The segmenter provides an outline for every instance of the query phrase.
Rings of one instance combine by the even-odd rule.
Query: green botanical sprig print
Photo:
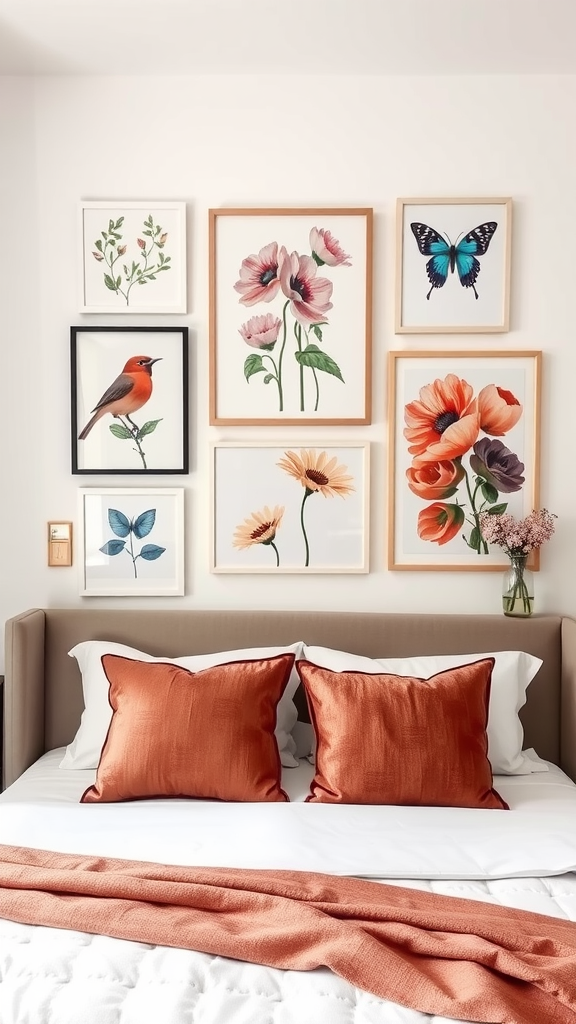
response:
[[[130,305],[130,293],[133,287],[146,285],[156,280],[158,274],[171,269],[171,257],[163,252],[168,236],[161,226],[155,223],[151,213],[143,223],[142,236],[136,239],[138,261],[132,257],[131,262],[119,262],[127,255],[128,243],[122,244],[124,216],[120,216],[117,220],[109,219],[108,229],[101,232],[102,237],[95,240],[95,251],[91,254],[99,262],[105,262],[107,269],[103,275],[106,288],[125,299],[126,306]]]

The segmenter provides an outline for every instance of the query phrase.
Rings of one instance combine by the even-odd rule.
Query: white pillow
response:
[[[548,771],[548,765],[538,758],[526,756],[522,750],[523,728],[517,713],[525,703],[527,687],[542,664],[542,660],[524,652],[510,651],[460,655],[432,656],[401,659],[372,659],[326,648],[305,645],[303,649],[304,659],[335,672],[356,671],[372,674],[384,672],[427,678],[441,671],[490,657],[495,659],[490,692],[487,732],[488,740],[488,756],[494,774],[520,775]]]
[[[238,661],[260,660],[292,652],[297,660],[304,645],[300,642],[283,647],[256,648],[177,658],[154,657],[122,644],[104,641],[86,641],[78,644],[68,652],[69,656],[76,658],[81,672],[85,708],[75,738],[68,746],[59,767],[67,769],[97,769],[112,715],[112,710],[108,701],[109,683],[103,669],[101,659],[104,654],[114,654],[146,662],[169,662],[194,672],[217,665]],[[295,756],[296,745],[291,733],[297,719],[297,709],[292,699],[299,683],[299,676],[294,666],[287,685],[277,708],[277,723],[275,731],[281,762],[284,767],[296,767],[299,763]]]

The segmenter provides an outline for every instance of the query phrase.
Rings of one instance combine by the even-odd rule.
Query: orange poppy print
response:
[[[443,545],[457,536],[465,522],[465,515],[462,506],[437,502],[422,510],[418,516],[417,532],[421,539]]]
[[[478,394],[478,406],[481,431],[493,436],[503,436],[516,425],[522,415],[523,408],[519,401],[510,391],[492,384],[483,388]]]
[[[406,472],[408,486],[413,493],[425,500],[445,499],[455,494],[466,472],[460,462],[444,461],[429,462],[418,465],[415,459],[413,464]]]
[[[451,460],[465,454],[477,439],[480,429],[477,400],[473,397],[473,389],[466,381],[453,374],[448,374],[444,380],[437,379],[419,390],[419,399],[406,405],[404,435],[409,443],[409,453],[425,461]]]
[[[508,506],[507,495],[520,490],[524,484],[524,465],[504,443],[492,438],[503,436],[513,429],[522,417],[524,407],[511,391],[493,383],[483,386],[476,395],[473,387],[465,378],[449,372],[444,378],[438,378],[420,388],[417,398],[404,406],[405,427],[403,432],[412,461],[405,473],[408,488],[418,498],[432,503],[417,514],[416,533],[421,540],[442,545],[457,539],[479,555],[489,554],[489,548],[480,528],[480,515],[489,512],[493,517],[504,514]],[[455,497],[454,505],[445,501]]]

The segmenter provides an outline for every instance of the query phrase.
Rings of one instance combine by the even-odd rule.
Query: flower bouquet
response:
[[[554,533],[556,516],[545,509],[533,510],[528,516],[520,520],[509,514],[494,515],[492,511],[480,513],[480,528],[483,539],[488,543],[501,547],[509,557],[511,565],[505,577],[503,593],[503,610],[506,615],[531,615],[533,610],[533,593],[530,579],[527,575],[526,562],[530,552],[541,547]]]

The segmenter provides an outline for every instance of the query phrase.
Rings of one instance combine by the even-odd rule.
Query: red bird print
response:
[[[84,440],[88,435],[98,420],[108,413],[115,417],[124,416],[131,424],[134,430],[138,429],[130,418],[130,414],[140,409],[149,399],[152,393],[152,365],[162,357],[154,358],[140,355],[131,357],[126,363],[121,373],[106,390],[92,411],[93,415],[79,435],[79,440]]]

